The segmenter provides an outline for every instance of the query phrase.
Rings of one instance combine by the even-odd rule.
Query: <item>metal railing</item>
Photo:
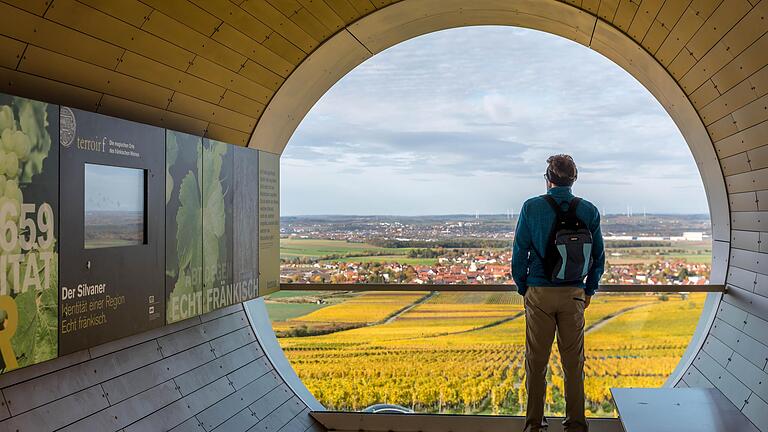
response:
[[[450,291],[457,292],[516,292],[516,286],[512,284],[409,284],[353,283],[342,283],[338,284],[328,283],[280,283],[280,290],[335,291],[354,291],[358,292],[373,291],[441,291],[446,292]],[[666,293],[689,292],[703,292],[722,293],[726,292],[726,286],[717,284],[697,285],[677,285],[673,284],[653,285],[606,284],[599,287],[599,292],[620,293]]]

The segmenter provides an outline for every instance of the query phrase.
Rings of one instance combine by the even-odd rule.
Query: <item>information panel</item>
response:
[[[259,249],[259,295],[263,296],[279,290],[280,262],[280,248],[279,173],[279,156],[271,153],[259,151],[259,158]]]
[[[234,246],[233,250],[234,258],[234,277],[235,291],[240,302],[254,298],[258,295],[259,255],[259,224],[258,213],[259,189],[258,158],[259,154],[258,150],[242,147],[234,147],[235,192],[234,201]]]
[[[61,239],[59,353],[66,354],[163,325],[165,312],[164,272],[165,268],[165,186],[165,133],[163,129],[69,108],[62,107],[60,111],[61,227]]]
[[[234,303],[232,258],[233,246],[233,205],[234,185],[233,146],[215,140],[203,139],[202,184],[203,216],[203,314]]]
[[[0,94],[0,267],[3,271],[0,281],[0,373],[55,358],[58,350],[58,295],[58,167],[58,106],[32,100]]]
[[[166,259],[165,284],[167,296],[166,321],[171,323],[202,314],[203,288],[203,227],[202,185],[202,137],[168,130],[166,134],[166,176],[165,180],[166,204]]]
[[[208,139],[79,110],[0,94],[0,265],[4,273],[0,280],[0,373],[16,369],[192,317],[279,290],[279,156]]]

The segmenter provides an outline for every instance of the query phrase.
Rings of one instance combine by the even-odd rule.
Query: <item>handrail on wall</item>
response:
[[[324,283],[280,283],[280,290],[335,291],[353,291],[357,292],[376,291],[423,291],[486,292],[516,292],[516,286],[512,284],[397,284],[365,283],[344,283],[340,284]],[[676,285],[672,284],[656,285],[643,284],[633,285],[606,284],[599,287],[599,292],[622,293],[666,293],[689,292],[701,292],[722,293],[726,292],[726,286],[717,284],[697,285]]]

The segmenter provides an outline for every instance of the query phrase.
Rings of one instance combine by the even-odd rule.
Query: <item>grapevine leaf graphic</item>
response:
[[[7,129],[15,130],[16,128],[15,116],[12,109],[9,105],[5,105],[0,108],[0,131]]]
[[[49,287],[41,291],[30,289],[18,295],[14,299],[16,303],[20,320],[17,330],[12,340],[12,344],[14,351],[19,358],[19,368],[56,357],[57,353],[58,323],[58,307],[57,288],[58,284],[57,263],[57,253],[51,261],[51,277]],[[42,281],[42,262],[40,262],[40,272],[39,276]]]
[[[189,269],[186,269],[179,272],[178,276],[171,294],[171,301],[168,302],[167,307],[167,313],[171,323],[173,322],[190,317],[184,315],[185,311],[174,311],[173,298],[181,298],[185,295],[189,295],[189,302],[196,301],[194,294],[197,290],[195,285],[191,282],[192,280]],[[199,305],[194,309],[199,311]]]
[[[203,201],[204,205],[203,214],[203,263],[207,269],[219,262],[219,240],[224,235],[225,227],[225,212],[224,195],[220,179],[223,157],[227,150],[226,144],[211,140],[210,146],[206,151],[203,167]],[[207,283],[212,282],[215,276],[215,271],[204,271],[203,277]]]
[[[177,231],[176,235],[179,270],[179,275],[181,276],[182,271],[190,266],[199,266],[201,262],[202,240],[201,236],[197,234],[203,229],[200,194],[197,182],[194,175],[190,170],[181,182],[179,197],[180,205],[176,217]]]
[[[215,266],[219,260],[219,244],[225,230],[225,200],[220,178],[224,155],[227,150],[227,144],[211,141],[210,146],[203,150],[198,146],[197,173],[190,171],[182,179],[179,190],[179,208],[176,215],[177,233],[178,276],[171,295],[172,299],[187,294],[192,294],[199,289],[192,281],[196,280],[194,272],[202,270],[202,263],[211,270],[202,272],[205,282],[211,282],[215,276]]]
[[[167,133],[166,152],[166,206],[169,202],[174,188],[174,180],[170,173],[169,169],[176,161],[178,154],[178,145],[175,134],[171,132]]]
[[[21,176],[21,181],[27,183],[31,181],[33,176],[42,172],[43,168],[43,163],[51,148],[51,139],[48,129],[48,116],[46,103],[17,98],[16,101],[19,106],[19,123],[22,131],[29,139],[31,143],[29,154],[24,158],[27,162],[23,168]]]

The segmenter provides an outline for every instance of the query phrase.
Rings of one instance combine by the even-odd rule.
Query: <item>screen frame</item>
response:
[[[127,166],[114,164],[87,162],[86,160],[83,164],[83,228],[82,232],[83,236],[82,243],[84,250],[93,250],[115,248],[125,248],[145,246],[149,244],[149,234],[151,231],[148,226],[149,222],[148,214],[149,210],[148,189],[149,185],[148,180],[149,172],[148,168]],[[87,208],[87,188],[88,184],[87,171],[89,166],[96,166],[121,169],[137,171],[142,173],[142,215],[141,219],[142,223],[142,238],[140,242],[122,245],[100,246],[88,246],[86,235],[87,231],[86,218]]]

